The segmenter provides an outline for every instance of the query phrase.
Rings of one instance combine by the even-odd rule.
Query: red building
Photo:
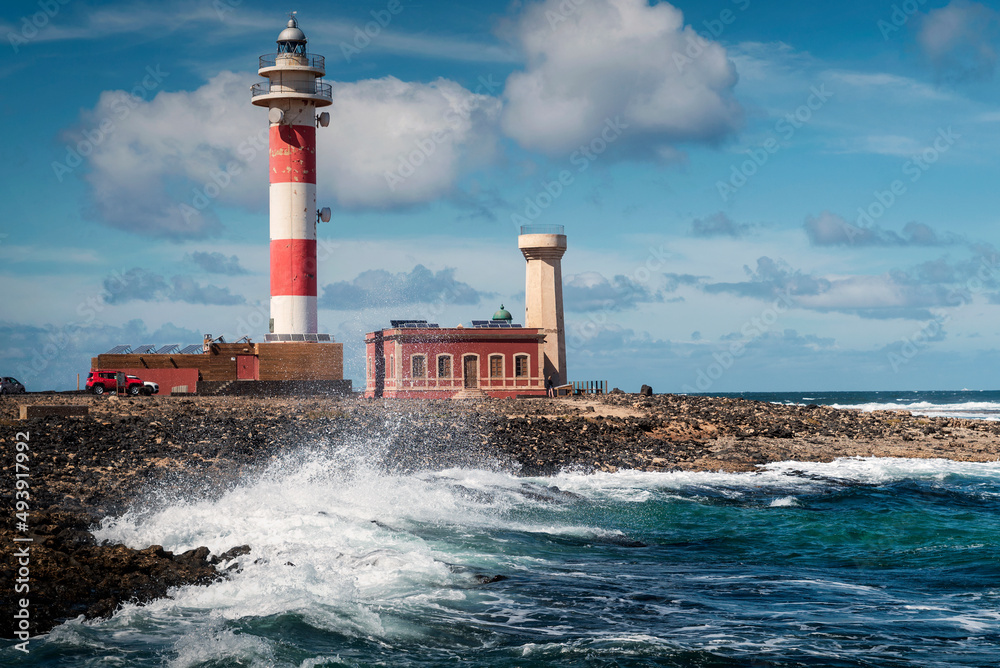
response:
[[[460,392],[473,395],[480,392],[496,398],[546,394],[543,372],[543,343],[546,337],[539,329],[510,324],[511,315],[501,308],[491,321],[473,321],[473,327],[442,328],[426,321],[393,320],[390,328],[366,334],[366,397],[446,399]]]

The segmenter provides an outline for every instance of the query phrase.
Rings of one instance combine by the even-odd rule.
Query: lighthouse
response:
[[[562,225],[530,225],[521,227],[517,243],[526,261],[525,304],[525,327],[538,328],[546,337],[543,346],[545,378],[552,377],[555,386],[567,383],[566,352],[564,320],[561,260],[567,248],[567,239]]]
[[[293,15],[278,36],[276,53],[260,55],[258,74],[268,80],[252,86],[252,104],[268,108],[269,138],[270,260],[270,334],[265,338],[270,341],[293,341],[314,340],[318,329],[317,310],[317,259],[316,228],[318,220],[329,221],[330,208],[316,209],[316,127],[329,125],[329,113],[316,114],[316,109],[332,104],[331,85],[322,81],[325,71],[325,57],[307,54],[307,39]]]

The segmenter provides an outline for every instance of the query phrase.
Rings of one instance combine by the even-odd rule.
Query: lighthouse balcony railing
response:
[[[524,235],[531,234],[555,234],[560,235],[564,234],[564,226],[560,225],[530,224],[532,225],[524,225],[520,227],[520,234]]]
[[[332,85],[318,80],[309,85],[305,85],[304,89],[297,85],[293,88],[288,86],[276,85],[272,86],[271,82],[260,82],[253,85],[251,91],[253,97],[275,93],[302,93],[311,95],[315,95],[326,98],[332,98]]]
[[[266,54],[259,57],[259,69],[275,67],[280,63],[283,66],[288,66],[307,67],[312,69],[325,70],[325,57],[321,55],[306,55],[282,53],[283,54]]]

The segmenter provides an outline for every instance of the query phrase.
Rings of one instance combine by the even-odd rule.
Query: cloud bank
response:
[[[644,157],[675,158],[675,144],[686,142],[718,142],[741,125],[742,111],[732,94],[738,76],[723,46],[700,37],[690,26],[684,27],[682,11],[664,2],[650,7],[646,0],[596,0],[584,3],[551,0],[527,6],[508,35],[519,45],[527,60],[526,70],[512,74],[506,82],[502,123],[505,133],[526,148],[561,157],[599,137],[606,122],[617,119],[628,128],[616,147],[629,154]]]
[[[364,271],[351,281],[342,281],[324,286],[318,302],[319,308],[354,311],[361,309],[435,303],[463,305],[477,304],[481,298],[492,296],[492,293],[480,292],[469,285],[454,278],[455,268],[448,268],[434,272],[419,264],[410,272],[391,273],[381,269]]]

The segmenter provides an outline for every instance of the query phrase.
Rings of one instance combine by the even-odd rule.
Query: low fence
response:
[[[607,394],[607,381],[573,381],[569,384],[572,386],[572,395],[599,394]]]

